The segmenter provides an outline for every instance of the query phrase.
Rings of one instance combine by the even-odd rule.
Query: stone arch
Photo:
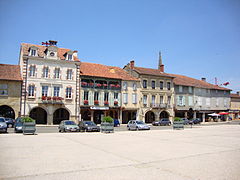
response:
[[[151,122],[155,121],[155,115],[153,111],[147,111],[145,114],[145,123],[153,123]]]
[[[168,111],[162,110],[164,111],[161,111],[159,116],[161,120],[163,118],[168,118],[169,120],[170,114]]]
[[[15,119],[15,113],[13,108],[7,105],[3,105],[1,106],[0,107],[0,116],[7,118],[10,118]]]
[[[47,113],[45,109],[41,107],[35,107],[33,108],[32,108],[29,114],[29,118],[30,117],[36,120],[36,124],[47,124]]]
[[[70,115],[69,111],[65,108],[58,108],[58,110],[57,108],[53,114],[53,124],[61,124],[59,123],[63,120],[69,120],[70,116]]]

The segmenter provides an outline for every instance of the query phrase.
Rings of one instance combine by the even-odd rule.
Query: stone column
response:
[[[205,122],[205,112],[203,112],[202,117],[202,122]]]
[[[48,114],[47,117],[47,125],[53,125],[53,114]]]
[[[187,118],[188,116],[188,112],[186,112],[188,111],[184,112],[184,118]]]

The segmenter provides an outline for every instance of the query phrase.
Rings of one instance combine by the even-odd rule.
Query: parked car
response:
[[[203,121],[199,118],[194,118],[196,119],[191,119],[189,123],[190,124],[199,124]]]
[[[167,118],[162,118],[161,120],[155,121],[152,122],[152,125],[157,126],[158,126],[161,125],[159,126],[166,125],[171,125],[171,121]]]
[[[8,128],[10,128],[14,127],[15,120],[11,118],[5,118],[5,122],[7,123]]]
[[[22,132],[23,122],[21,117],[19,117],[15,120],[14,127],[14,132],[17,133],[22,133],[23,131]]]
[[[92,131],[96,132],[100,132],[100,127],[95,124],[94,122],[90,121],[80,121],[79,126],[78,124],[80,131],[94,132]]]
[[[190,124],[190,120],[186,118],[181,118],[182,121],[184,121],[184,125],[186,125]]]
[[[150,130],[150,126],[149,126],[142,121],[138,120],[130,120],[127,125],[128,130]]]
[[[59,132],[79,132],[79,126],[73,121],[68,120],[65,120],[61,121],[61,122],[58,128],[59,130]]]
[[[4,117],[0,117],[0,132],[4,132],[7,133],[7,123],[5,122],[5,118]]]
[[[114,119],[114,127],[116,127],[120,126],[120,123],[118,119]]]

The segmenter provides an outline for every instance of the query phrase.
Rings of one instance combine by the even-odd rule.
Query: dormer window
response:
[[[70,54],[67,55],[67,60],[70,61],[72,61],[72,55]]]
[[[33,49],[31,51],[31,56],[36,56],[36,51],[37,50]]]
[[[75,52],[71,51],[69,51],[65,53],[66,60],[68,61],[72,61],[73,59],[73,53]]]
[[[38,48],[34,46],[32,46],[31,48],[30,46],[29,52],[29,56],[39,56],[37,54],[37,50]]]

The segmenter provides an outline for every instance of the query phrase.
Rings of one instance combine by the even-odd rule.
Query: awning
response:
[[[228,115],[230,113],[224,112],[220,112],[219,115]]]

